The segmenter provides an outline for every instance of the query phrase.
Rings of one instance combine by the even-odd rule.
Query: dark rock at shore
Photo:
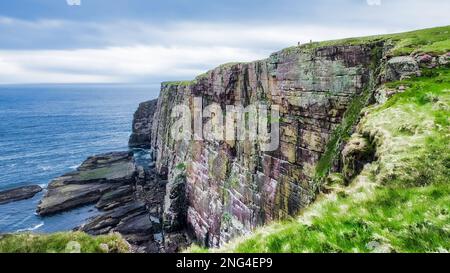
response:
[[[86,232],[92,235],[98,235],[108,233],[121,223],[126,222],[126,218],[131,217],[137,215],[141,215],[146,213],[146,207],[145,203],[136,201],[125,204],[113,210],[109,211],[104,214],[99,216],[92,219],[87,223],[81,226],[79,230]]]
[[[126,185],[131,185],[134,181],[136,168],[134,163],[132,154],[128,152],[115,152],[88,158],[76,171],[64,175],[52,181],[48,187],[48,191],[38,206],[37,213],[42,216],[53,214],[69,210],[78,207],[98,202],[102,197],[106,198],[116,190]]]
[[[77,229],[92,235],[97,235],[106,234],[112,232],[118,232],[134,247],[136,252],[162,252],[164,247],[162,243],[162,236],[161,217],[163,200],[165,191],[165,183],[161,183],[158,176],[151,170],[145,170],[141,167],[138,167],[133,185],[125,185],[103,195],[95,206],[104,213],[92,219]]]
[[[8,190],[0,192],[0,205],[22,200],[29,199],[35,196],[35,195],[43,190],[40,186],[36,185],[31,185],[33,186],[26,186]]]
[[[103,195],[97,203],[95,207],[99,209],[105,211],[113,209],[129,202],[133,200],[133,196],[132,195],[134,191],[133,186],[131,185],[125,185]]]
[[[176,249],[176,240],[170,240],[173,244],[166,251],[164,241],[165,236],[162,227],[164,199],[166,194],[166,182],[151,168],[145,168],[137,162],[132,153],[126,152],[117,152],[89,157],[76,171],[64,175],[52,181],[48,187],[48,191],[39,204],[37,211],[41,216],[45,216],[70,210],[80,206],[94,204],[101,214],[88,220],[76,229],[94,236],[118,232],[132,245],[135,252],[170,252]]]
[[[132,133],[129,140],[129,147],[134,148],[150,148],[151,144],[151,133],[154,115],[157,108],[157,104],[158,100],[151,100],[153,101],[148,101],[140,104],[138,109],[134,115]]]

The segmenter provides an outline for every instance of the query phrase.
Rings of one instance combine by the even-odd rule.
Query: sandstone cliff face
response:
[[[315,195],[314,180],[316,165],[326,150],[333,133],[339,125],[352,102],[362,96],[369,84],[374,69],[373,60],[380,45],[336,46],[317,48],[300,47],[284,50],[274,54],[267,59],[250,63],[223,65],[190,82],[163,83],[151,130],[151,146],[156,150],[156,170],[168,178],[168,182],[164,214],[165,228],[172,231],[188,226],[198,240],[208,246],[217,247],[235,236],[247,233],[257,226],[295,214],[312,201]],[[270,152],[264,152],[258,143],[246,140],[242,141],[174,140],[172,131],[175,120],[171,115],[175,106],[182,104],[192,108],[196,97],[206,105],[214,102],[220,104],[224,110],[226,105],[241,105],[245,107],[261,101],[270,106],[278,105],[280,109],[280,148]]]
[[[144,102],[139,105],[139,107],[134,116],[133,123],[132,134],[129,140],[129,148],[150,148],[151,138],[151,131],[152,125],[157,103],[157,100],[150,101]]]

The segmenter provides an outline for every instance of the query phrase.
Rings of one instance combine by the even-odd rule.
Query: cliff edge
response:
[[[256,227],[296,215],[314,201],[328,175],[342,170],[346,165],[341,159],[341,153],[359,121],[361,111],[381,96],[389,97],[397,93],[376,93],[377,88],[384,83],[420,76],[424,68],[430,69],[444,65],[448,60],[448,27],[406,33],[309,44],[286,49],[271,55],[268,59],[247,63],[233,63],[220,66],[191,81],[163,83],[153,119],[151,133],[151,146],[156,152],[156,171],[168,179],[164,213],[164,226],[168,230],[189,228],[200,244],[211,247],[218,247],[237,236],[251,233]],[[249,114],[243,117],[247,122],[242,125],[235,120],[224,129],[221,136],[210,139],[195,130],[195,126],[214,128],[221,126],[221,119],[227,120],[227,114],[220,116],[229,106],[246,108],[254,106],[259,109],[260,105],[265,105],[270,113],[275,107],[280,111],[275,119],[269,115],[267,125],[256,124],[256,134],[276,128],[273,124],[277,124],[279,132],[276,149],[267,151],[259,141],[246,139],[228,139],[224,136],[236,135],[240,127],[248,127]],[[187,128],[176,122],[180,112],[179,105],[193,117]],[[221,109],[212,115],[195,118],[196,112],[205,113],[212,105]],[[191,136],[178,138],[191,128],[194,132]],[[355,165],[357,174],[367,159]]]

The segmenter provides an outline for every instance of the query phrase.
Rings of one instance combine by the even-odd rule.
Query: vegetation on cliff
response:
[[[258,230],[251,236],[237,240],[217,251],[224,252],[276,252],[444,252],[450,251],[450,187],[448,178],[450,174],[449,126],[450,106],[450,71],[446,68],[423,71],[423,76],[387,84],[382,87],[400,92],[383,104],[379,104],[366,108],[356,133],[349,142],[362,142],[357,138],[364,138],[374,149],[374,161],[366,164],[360,174],[350,180],[350,184],[346,187],[342,179],[329,179],[330,183],[316,202],[297,218],[267,226]],[[192,252],[202,252],[207,250],[193,247]],[[344,176],[333,174],[331,178]]]
[[[378,35],[365,37],[351,38],[311,43],[300,46],[291,47],[283,50],[284,51],[290,51],[298,49],[304,50],[317,48],[326,46],[347,45],[352,45],[371,44],[377,42],[386,42],[386,44],[391,46],[390,55],[395,56],[399,56],[408,55],[412,53],[427,53],[435,55],[438,55],[446,53],[450,51],[450,39],[448,39],[450,32],[450,26],[445,26],[443,27],[439,27],[394,34]]]
[[[47,235],[41,235],[28,233],[22,234],[16,234],[0,235],[0,253],[125,253],[130,252],[129,244],[118,234],[93,237],[81,232],[64,232]]]

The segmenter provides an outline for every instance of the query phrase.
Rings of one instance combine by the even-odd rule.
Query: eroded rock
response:
[[[35,195],[43,190],[40,186],[36,185],[31,185],[33,186],[25,186],[0,192],[0,205],[22,200],[29,199],[35,196]]]
[[[101,155],[88,158],[76,171],[64,175],[52,181],[48,186],[48,190],[44,197],[39,204],[37,210],[38,214],[43,216],[61,212],[81,206],[95,203],[101,199],[104,195],[112,192],[125,185],[131,185],[134,181],[135,169],[132,154],[128,152],[120,152]]]
[[[342,156],[343,166],[342,173],[348,183],[355,177],[359,174],[366,164],[373,161],[375,152],[373,146],[366,137],[356,133],[351,138],[346,145],[342,152]]]
[[[386,69],[386,81],[395,81],[404,79],[413,76],[420,76],[421,74],[418,62],[412,57],[408,56],[401,56],[397,57],[393,57],[387,62]]]
[[[157,100],[151,100],[153,101],[148,101],[140,104],[138,109],[134,115],[133,123],[132,134],[129,140],[129,148],[150,148],[151,144],[151,130],[154,116],[156,109],[157,104]]]

